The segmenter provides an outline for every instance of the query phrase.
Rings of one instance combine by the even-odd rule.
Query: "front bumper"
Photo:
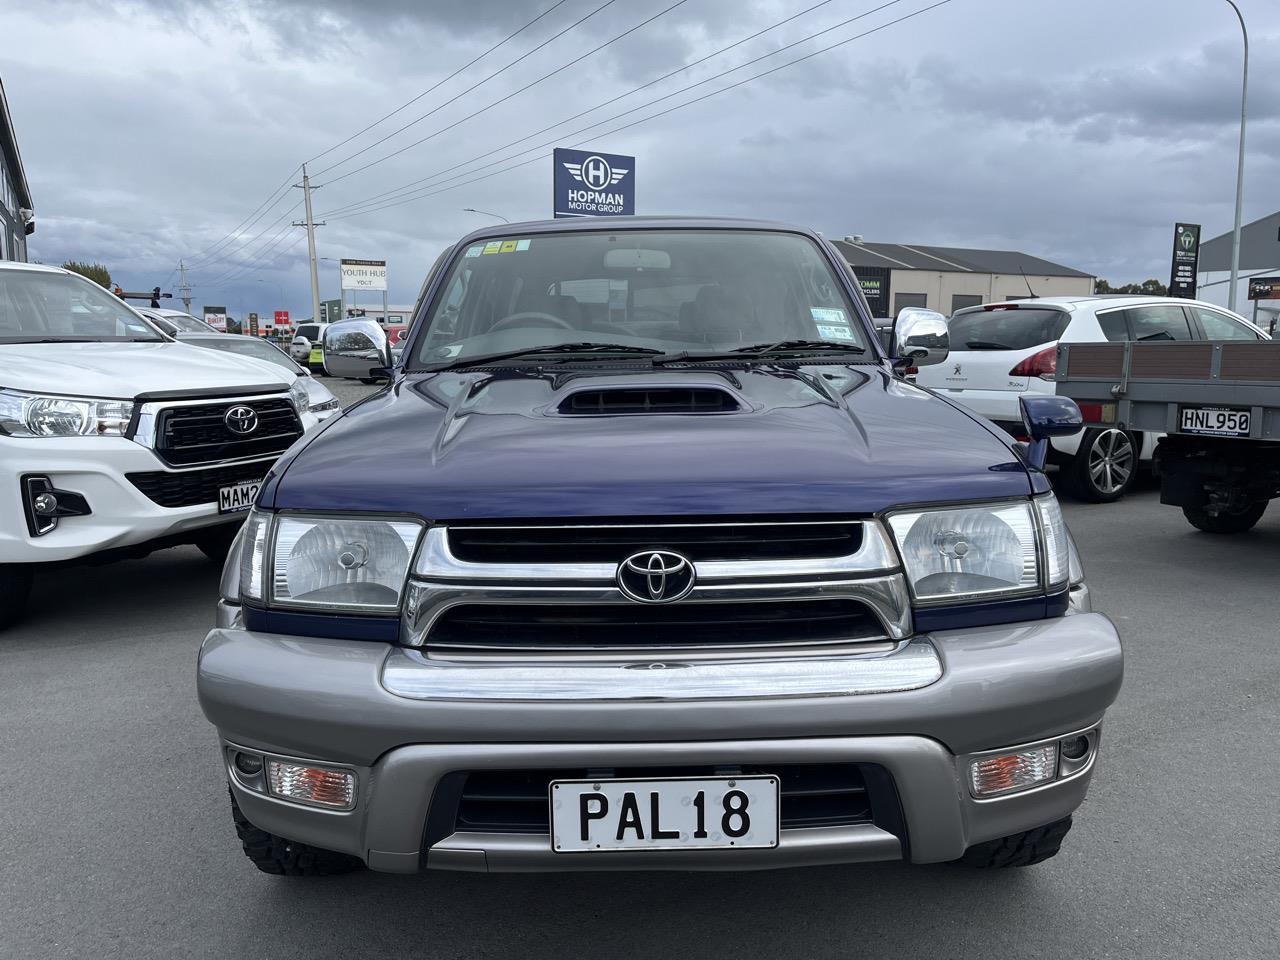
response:
[[[933,633],[898,649],[928,645],[940,667],[935,678],[910,689],[864,693],[868,672],[855,658],[808,660],[830,689],[795,693],[776,683],[684,698],[677,688],[647,692],[644,699],[416,699],[389,692],[386,671],[398,650],[385,644],[258,634],[231,627],[212,630],[201,649],[197,678],[201,707],[220,733],[226,759],[232,746],[347,767],[358,779],[357,805],[345,813],[300,806],[247,789],[229,775],[237,801],[252,823],[279,836],[358,856],[375,869],[410,873],[424,866],[465,870],[742,869],[904,858],[923,863],[955,859],[971,845],[1052,822],[1070,814],[1083,801],[1093,770],[1021,793],[979,801],[970,796],[964,781],[969,755],[1094,729],[1119,691],[1123,669],[1120,642],[1110,621],[1098,614],[1078,614],[1054,620]],[[785,763],[871,763],[889,772],[901,811],[901,828],[894,831],[880,822],[783,830],[778,849],[750,851],[643,851],[569,856],[554,854],[546,834],[473,833],[426,827],[447,773],[489,770]],[[619,664],[616,685],[624,688],[634,674]],[[695,663],[677,672],[694,675]]]

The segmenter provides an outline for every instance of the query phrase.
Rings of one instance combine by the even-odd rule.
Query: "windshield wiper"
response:
[[[975,340],[965,341],[965,346],[970,349],[980,350],[980,349],[1003,350],[1009,350],[1014,349],[1009,345],[994,341]]]
[[[655,358],[654,365],[684,361],[691,362],[749,359],[780,355],[799,356],[819,355],[829,352],[863,354],[867,352],[865,347],[850,343],[822,340],[787,340],[782,341],[750,345],[723,352],[696,352],[682,351]]]
[[[588,342],[547,345],[503,352],[461,358],[436,366],[425,368],[432,372],[486,365],[506,360],[530,357],[553,357],[557,360],[564,361],[585,355],[616,354],[659,356],[664,352],[657,349],[621,344]]]

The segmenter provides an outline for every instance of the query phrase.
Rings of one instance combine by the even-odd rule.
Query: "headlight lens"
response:
[[[0,433],[21,437],[124,436],[134,411],[134,404],[130,401],[39,395],[0,389]]]
[[[306,413],[310,407],[310,396],[306,387],[302,382],[303,378],[297,377],[289,387],[289,393],[296,410],[300,415]]]
[[[254,511],[246,522],[241,567],[241,596],[275,605],[374,613],[394,612],[398,609],[407,574],[423,525],[417,521],[286,516],[274,517]]]
[[[1070,579],[1071,553],[1070,536],[1068,532],[1058,503],[1054,494],[1038,497],[1034,501],[1045,545],[1046,586],[1051,589],[1066,587]]]
[[[921,602],[956,601],[993,598],[1005,594],[1033,593],[1042,589],[1037,540],[1037,525],[1031,502],[1022,502],[900,513],[888,517],[914,598]]]
[[[309,377],[304,377],[299,378],[308,394],[310,409],[314,414],[339,409],[339,401],[326,386]]]

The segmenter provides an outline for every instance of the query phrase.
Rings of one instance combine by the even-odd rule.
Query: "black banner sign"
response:
[[[1200,225],[1179,223],[1175,227],[1172,258],[1171,277],[1168,293],[1171,297],[1194,298],[1196,294],[1200,235]]]
[[[1280,276],[1250,278],[1248,299],[1252,301],[1261,300],[1280,299]]]

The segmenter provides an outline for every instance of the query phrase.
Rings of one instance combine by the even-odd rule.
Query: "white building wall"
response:
[[[1012,275],[947,271],[925,271],[894,268],[890,277],[889,305],[894,311],[898,293],[925,294],[927,307],[947,315],[952,313],[952,298],[956,295],[978,296],[983,303],[1028,298],[1028,281],[1036,296],[1076,296],[1091,295],[1094,291],[1094,279],[1089,277],[1072,277],[1028,275],[1025,279],[1021,274]]]

